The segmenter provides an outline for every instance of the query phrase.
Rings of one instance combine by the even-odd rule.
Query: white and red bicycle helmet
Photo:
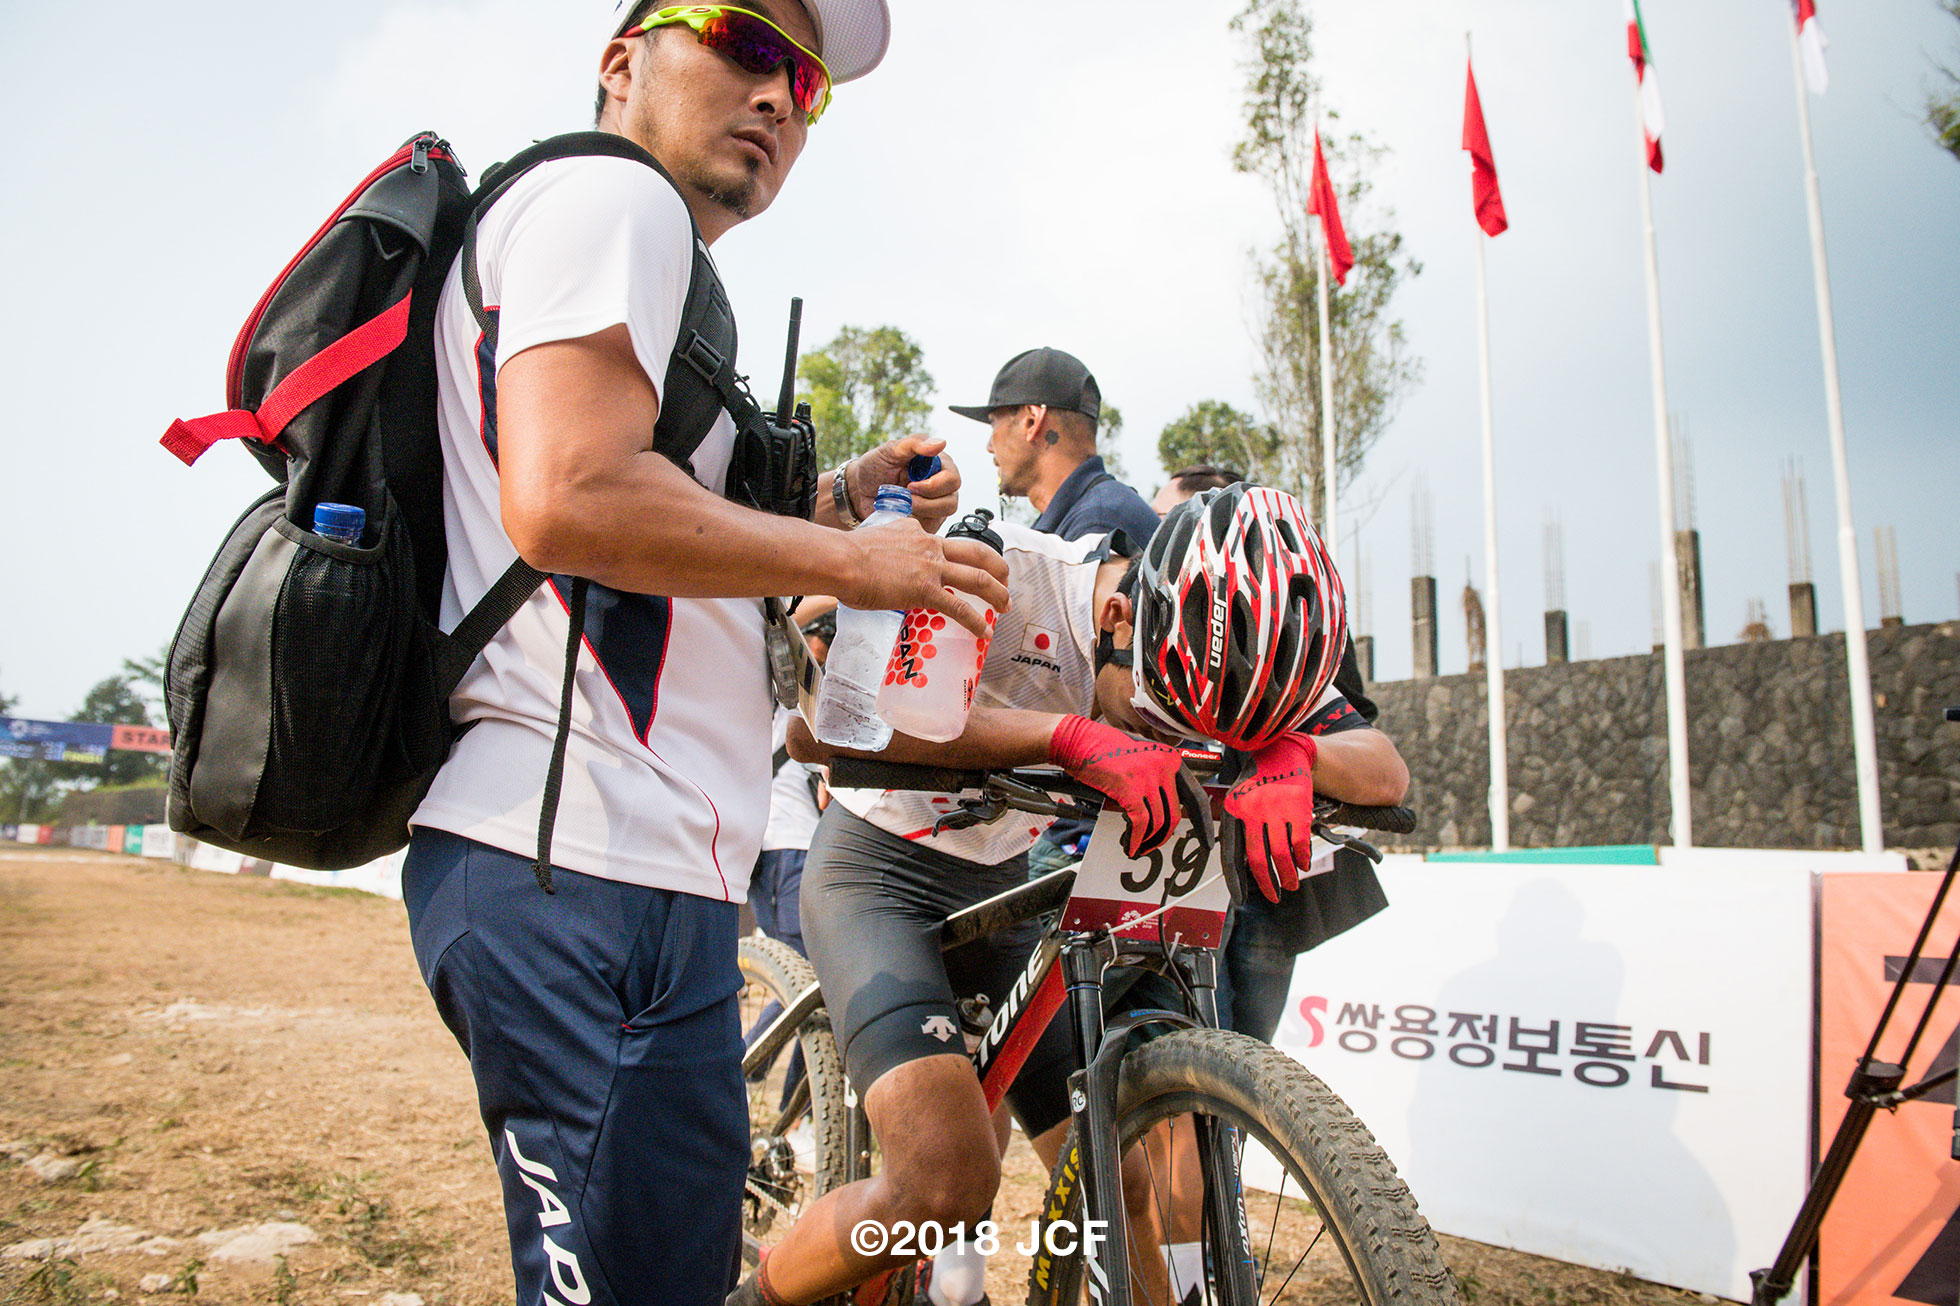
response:
[[[1347,640],[1344,590],[1331,558],[1296,497],[1273,489],[1239,483],[1200,493],[1168,513],[1141,557],[1133,600],[1135,611],[1134,673],[1141,699],[1170,714],[1172,724],[1238,749],[1256,750],[1300,724],[1335,677]]]

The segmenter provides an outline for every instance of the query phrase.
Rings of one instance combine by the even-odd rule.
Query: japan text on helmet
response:
[[[1188,731],[1242,749],[1255,750],[1302,723],[1334,678],[1347,640],[1344,590],[1331,558],[1294,495],[1242,483],[1202,492],[1169,512],[1153,536],[1139,564],[1135,594],[1134,673],[1143,698]]]

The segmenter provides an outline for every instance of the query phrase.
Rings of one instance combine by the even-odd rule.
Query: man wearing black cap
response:
[[[1018,354],[999,370],[986,405],[951,406],[954,413],[991,424],[989,448],[998,469],[1001,494],[1026,497],[1040,514],[1033,528],[1069,540],[1121,528],[1137,548],[1156,530],[1157,515],[1133,488],[1115,479],[1096,452],[1096,434],[1102,402],[1096,379],[1077,357],[1045,346]]]

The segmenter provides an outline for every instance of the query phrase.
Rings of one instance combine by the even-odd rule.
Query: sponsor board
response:
[[[1875,1114],[1820,1230],[1814,1300],[1821,1306],[1953,1302],[1960,1277],[1960,1163],[1953,1159],[1955,1097],[1952,1083],[1918,1101]],[[1868,1044],[1942,879],[1934,874],[1848,874],[1820,876],[1818,1148],[1829,1147],[1848,1104],[1843,1091]],[[1927,953],[1911,976],[1877,1059],[1897,1063],[1960,931],[1960,903],[1948,900],[1930,935]],[[1908,1069],[1910,1085],[1941,1067],[1951,1067],[1960,1041],[1960,994],[1945,990]]]
[[[1380,869],[1390,909],[1300,958],[1276,1044],[1319,1074],[1373,1130],[1406,1178],[1433,1225],[1444,1232],[1746,1301],[1749,1270],[1771,1263],[1806,1189],[1810,1109],[1813,876],[1803,871],[1678,869],[1646,865],[1411,864],[1396,859]]]
[[[112,741],[114,728],[108,725],[70,722],[53,722],[0,716],[0,757],[12,759],[94,764],[104,763]]]

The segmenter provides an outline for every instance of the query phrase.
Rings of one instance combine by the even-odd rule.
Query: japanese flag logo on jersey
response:
[[[1022,651],[1051,659],[1055,657],[1061,645],[1061,635],[1056,631],[1030,624],[1025,628]]]

